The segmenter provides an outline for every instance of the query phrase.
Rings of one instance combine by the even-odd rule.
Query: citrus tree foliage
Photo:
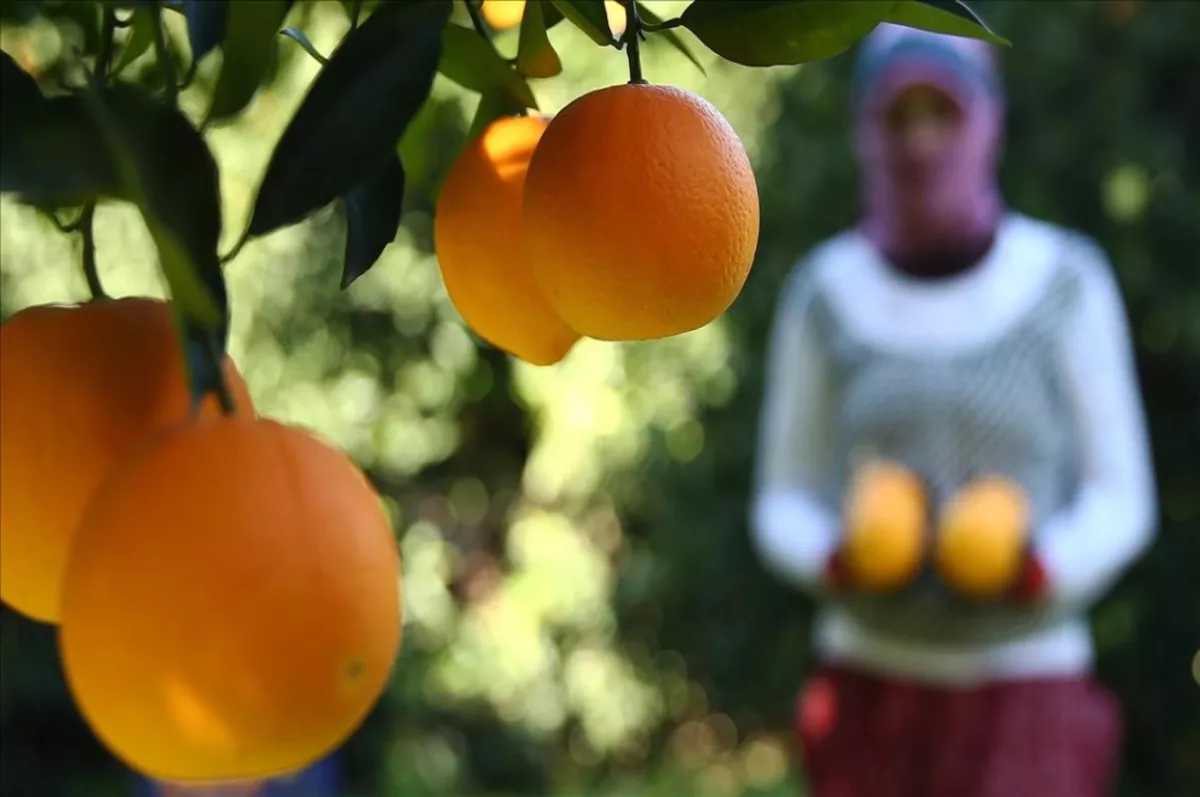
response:
[[[672,28],[687,28],[719,55],[734,62],[762,66],[802,63],[836,55],[882,21],[997,39],[960,1],[835,3],[804,0],[728,3],[694,0],[678,18],[663,21],[631,0],[625,4],[628,25],[619,38],[613,34],[603,0],[563,0],[528,4],[536,10],[523,19],[517,58],[504,59],[492,44],[477,1],[417,0],[344,3],[351,26],[327,57],[318,52],[300,26],[287,23],[308,4],[282,0],[179,2],[31,2],[6,3],[8,14],[22,20],[48,15],[66,16],[82,30],[84,48],[55,92],[47,95],[8,54],[0,59],[5,94],[0,189],[53,214],[66,207],[91,207],[100,198],[130,202],[140,211],[158,251],[160,265],[189,338],[208,357],[193,357],[194,380],[203,382],[204,362],[225,345],[228,303],[218,247],[223,229],[219,171],[203,136],[205,129],[233,121],[271,81],[274,63],[285,36],[321,62],[321,67],[275,145],[243,229],[227,261],[247,242],[302,221],[335,202],[345,214],[347,231],[341,283],[344,287],[369,269],[398,232],[406,170],[396,146],[427,100],[437,73],[482,96],[474,127],[497,115],[539,108],[530,77],[552,78],[562,67],[546,31],[566,20],[599,46],[628,50],[631,79],[640,79],[639,39],[648,32],[692,54]],[[179,109],[179,96],[215,51],[222,56],[205,109],[195,122]],[[154,53],[149,86],[121,78],[121,71],[149,49]],[[181,14],[186,24],[186,45],[174,44],[163,28],[165,14]],[[130,31],[118,42],[118,27]]]

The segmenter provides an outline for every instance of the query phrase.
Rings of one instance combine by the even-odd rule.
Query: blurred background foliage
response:
[[[719,61],[698,45],[708,76],[652,37],[644,57],[648,78],[697,90],[717,105],[741,134],[756,164],[764,210],[760,255],[744,292],[728,315],[708,327],[678,338],[644,344],[581,343],[561,366],[541,369],[513,361],[474,339],[447,301],[431,249],[431,214],[439,182],[462,144],[477,98],[439,76],[430,99],[399,147],[409,174],[403,230],[375,269],[344,292],[337,290],[345,226],[332,210],[248,246],[227,269],[233,320],[231,346],[261,411],[313,428],[353,453],[387,497],[404,555],[407,607],[404,650],[389,694],[343,751],[348,795],[704,794],[723,797],[796,793],[789,724],[794,695],[808,665],[809,604],[765,575],[746,541],[747,493],[762,376],[762,347],[782,277],[809,246],[855,221],[857,189],[847,123],[848,56],[801,68],[747,69]],[[1003,184],[1013,208],[1091,233],[1110,251],[1127,297],[1153,436],[1163,509],[1160,540],[1093,615],[1102,676],[1123,698],[1129,721],[1122,796],[1179,797],[1200,793],[1200,628],[1200,68],[1200,3],[1115,0],[1111,2],[983,3],[980,11],[1015,47],[1004,57],[1011,112]],[[91,739],[67,697],[50,631],[5,613],[0,618],[0,793],[17,797],[128,795],[130,777]],[[221,167],[228,247],[236,236],[273,145],[319,66],[294,43],[281,41],[274,82],[235,123],[208,135]],[[76,241],[27,208],[5,201],[0,229],[0,301],[5,316],[29,304],[85,299]],[[98,259],[109,293],[163,295],[151,241],[134,209],[107,205],[98,212]],[[554,112],[584,90],[627,80],[624,54],[598,48],[570,25],[550,31],[567,70],[535,86],[543,111]],[[82,32],[66,12],[60,20],[0,28],[0,47],[49,83]],[[288,18],[328,54],[348,27],[338,3],[299,3]],[[207,61],[182,107],[201,113],[214,62]],[[662,17],[674,16],[686,2],[650,3]],[[504,55],[515,54],[515,30],[496,39]],[[128,65],[151,79],[152,54]],[[179,42],[185,41],[179,15],[167,15]]]

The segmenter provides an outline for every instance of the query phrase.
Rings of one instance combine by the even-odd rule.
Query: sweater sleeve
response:
[[[1044,525],[1036,550],[1046,572],[1048,597],[1057,604],[1081,608],[1098,599],[1149,545],[1153,537],[1157,510],[1153,468],[1129,330],[1120,293],[1106,256],[1094,242],[1083,238],[1077,248],[1082,287],[1081,299],[1060,343],[1060,364],[1079,447],[1080,481],[1073,502]]]
[[[790,277],[777,308],[767,348],[765,391],[759,422],[751,514],[751,533],[756,550],[767,567],[783,580],[809,592],[820,593],[825,585],[825,568],[837,546],[840,522],[838,513],[820,499],[831,467],[831,413],[833,408],[827,362],[808,315],[814,290],[802,264]]]

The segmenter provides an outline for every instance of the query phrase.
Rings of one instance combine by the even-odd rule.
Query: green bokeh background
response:
[[[431,249],[431,213],[439,182],[460,146],[478,97],[439,77],[430,100],[400,146],[410,176],[404,228],[375,269],[344,292],[337,290],[345,226],[334,209],[248,246],[227,269],[233,321],[231,347],[261,412],[310,427],[353,453],[387,497],[404,557],[407,608],[404,651],[388,695],[344,751],[352,795],[780,795],[797,793],[787,729],[793,697],[808,664],[808,603],[769,579],[751,553],[746,536],[747,493],[766,335],[781,279],[808,247],[854,221],[858,197],[846,123],[847,56],[800,68],[751,69],[720,63],[684,32],[702,56],[707,78],[674,50],[653,41],[645,48],[645,75],[703,93],[732,121],[756,163],[763,205],[761,251],[745,290],[728,315],[702,330],[665,341],[636,344],[583,343],[557,368],[530,368],[478,343],[448,303]],[[1003,188],[1016,209],[1093,234],[1113,257],[1129,307],[1152,430],[1163,513],[1159,542],[1093,615],[1102,676],[1123,698],[1130,721],[1121,794],[1130,797],[1179,797],[1200,792],[1200,606],[1200,58],[1200,3],[982,3],[988,22],[1015,43],[1004,62],[1011,107]],[[22,797],[128,794],[128,775],[93,741],[66,695],[51,631],[5,612],[0,621],[0,795]],[[234,242],[275,141],[319,67],[297,47],[283,41],[276,77],[236,124],[210,132],[226,203],[226,249]],[[85,299],[77,244],[30,211],[6,200],[0,206],[0,303],[6,316],[29,304]],[[100,272],[110,293],[165,295],[148,234],[131,208],[105,205],[97,215]],[[550,31],[566,67],[563,76],[534,84],[543,111],[554,112],[582,91],[626,79],[624,54],[598,48],[567,24]],[[73,30],[42,24],[0,29],[0,46],[27,63],[52,64],[72,43]],[[300,4],[289,17],[326,53],[348,27],[339,3]],[[210,58],[183,107],[199,116],[214,63]],[[650,3],[665,18],[686,3]],[[505,54],[515,53],[516,33],[497,39]],[[150,55],[130,68],[150,69]]]

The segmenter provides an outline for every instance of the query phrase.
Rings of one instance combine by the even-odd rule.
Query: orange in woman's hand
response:
[[[927,504],[924,486],[916,475],[898,463],[881,461],[867,464],[855,474],[846,498],[844,514],[845,539],[842,554],[854,586],[872,590],[892,590],[908,584],[917,576],[925,557],[927,530]]]
[[[971,483],[958,492],[942,510],[937,541],[937,566],[944,580],[957,591],[972,598],[992,598],[1000,596],[1015,585],[1019,576],[1027,542],[1031,512],[1027,497],[1020,486],[1002,476],[989,476]]]

